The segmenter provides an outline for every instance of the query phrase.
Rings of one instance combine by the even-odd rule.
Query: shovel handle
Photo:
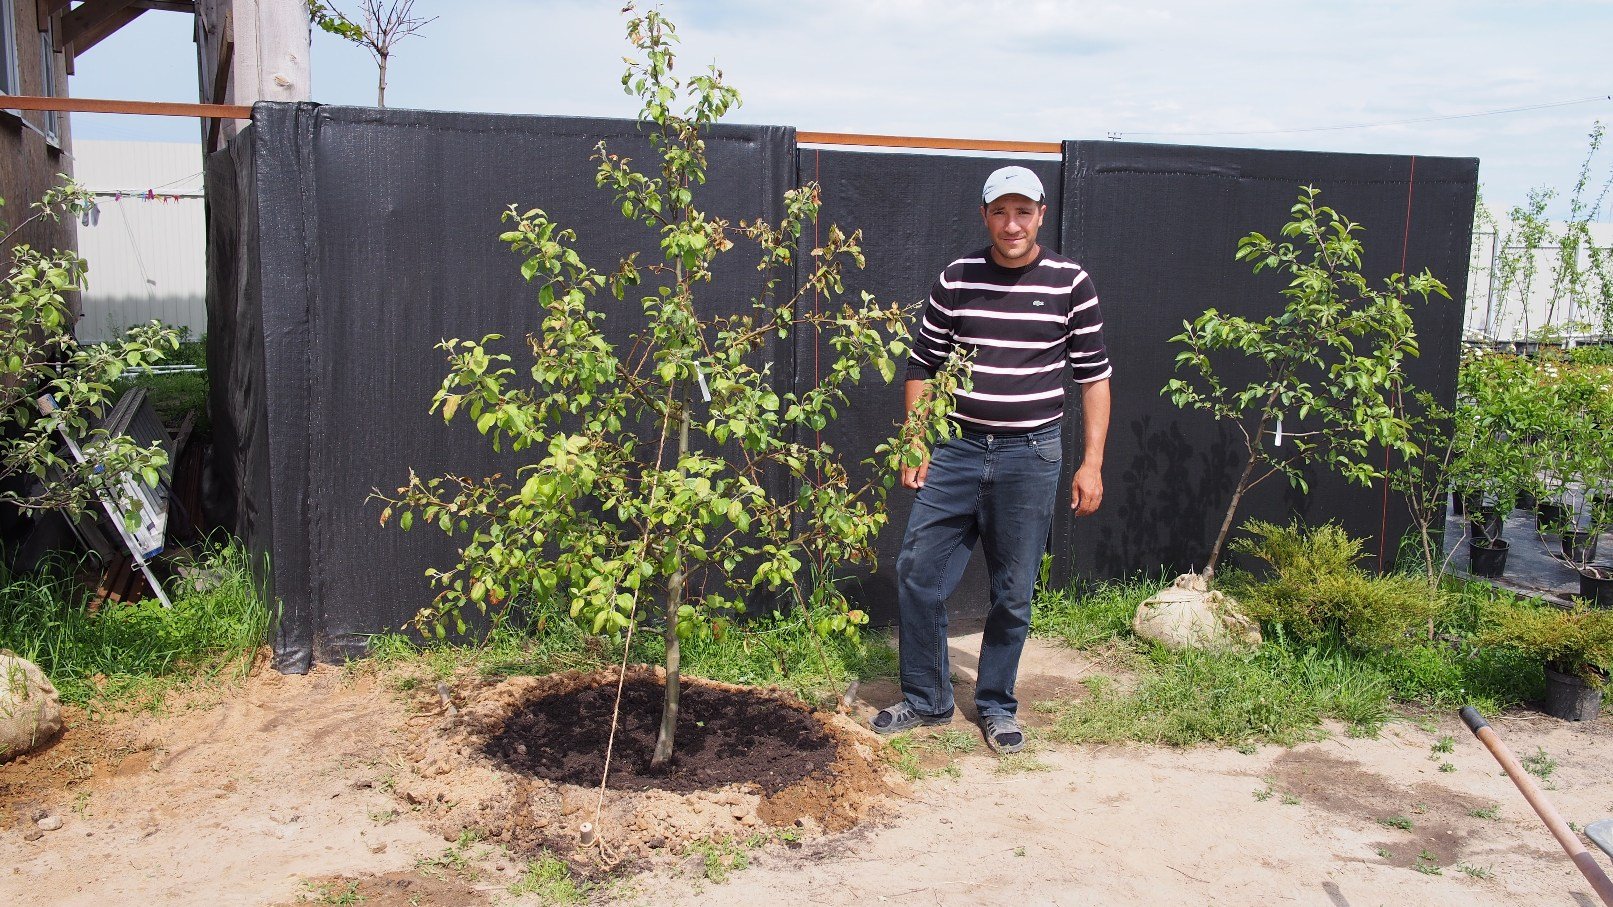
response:
[[[1551,802],[1539,788],[1484,718],[1475,708],[1468,706],[1461,710],[1461,718],[1500,764],[1605,905],[1613,907],[1613,883],[1590,853],[1585,849],[1578,836],[1568,826]]]

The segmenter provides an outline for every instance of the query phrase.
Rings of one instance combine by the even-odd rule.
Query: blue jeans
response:
[[[901,683],[905,698],[918,714],[935,718],[950,716],[955,708],[948,658],[946,601],[959,583],[977,540],[983,543],[990,580],[991,605],[986,620],[978,664],[976,702],[980,716],[1016,714],[1017,702],[1013,694],[1019,661],[1029,627],[1032,595],[1049,535],[1061,468],[1061,426],[1057,423],[1026,434],[1008,435],[971,432],[935,448],[924,485],[918,492],[897,562],[900,632],[899,652]]]

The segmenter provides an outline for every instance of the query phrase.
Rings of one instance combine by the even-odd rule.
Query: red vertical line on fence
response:
[[[1378,556],[1378,569],[1380,574],[1384,572],[1386,556],[1387,536],[1387,516],[1389,504],[1391,450],[1386,444],[1385,451],[1385,464],[1382,493],[1382,520],[1380,530],[1380,548]],[[1403,276],[1406,270],[1415,180],[1416,155],[1411,156],[1403,237],[1399,271]],[[1396,405],[1403,408],[1403,401],[1397,388],[1396,395]]]

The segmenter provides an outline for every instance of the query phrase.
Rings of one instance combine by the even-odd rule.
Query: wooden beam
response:
[[[176,12],[186,14],[194,14],[196,10],[194,0],[135,0],[133,5],[140,8],[150,10]]]
[[[46,30],[51,19],[57,14],[66,11],[70,4],[71,0],[36,0],[36,18],[41,30]]]
[[[0,103],[5,109],[28,110],[50,110],[86,113],[106,113],[238,119],[251,119],[252,107],[245,105],[234,105],[114,100],[57,97],[15,96],[0,96]]]
[[[1058,154],[1063,152],[1062,144],[1054,142],[1040,142],[917,137],[797,131],[797,142],[804,144],[850,145],[883,147],[1037,153]]]
[[[215,105],[222,105],[227,95],[231,79],[234,45],[233,41],[226,40],[221,49],[215,70],[212,76],[210,102]],[[219,137],[223,122],[221,118],[213,118],[207,125],[206,151],[210,153],[219,147]]]
[[[217,105],[224,105],[231,78],[234,47],[233,41],[226,40],[222,47],[213,76],[210,103]]]
[[[75,56],[81,56],[103,40],[142,15],[146,10],[136,7],[131,7],[103,21],[100,26],[82,33],[71,41],[72,52]]]
[[[88,0],[83,4],[65,13],[63,18],[64,30],[62,41],[73,56],[81,56],[95,45],[144,13],[145,9],[136,4],[134,0]]]
[[[63,20],[66,33],[64,37],[67,43],[73,43],[74,39],[88,31],[99,26],[133,6],[135,0],[86,0],[80,6],[65,10]]]

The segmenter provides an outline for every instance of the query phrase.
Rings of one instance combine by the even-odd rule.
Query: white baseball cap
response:
[[[1019,194],[1040,203],[1044,198],[1045,192],[1042,183],[1034,172],[1024,166],[1007,166],[994,171],[986,180],[983,188],[982,203],[989,204],[1003,196],[1011,194]]]

